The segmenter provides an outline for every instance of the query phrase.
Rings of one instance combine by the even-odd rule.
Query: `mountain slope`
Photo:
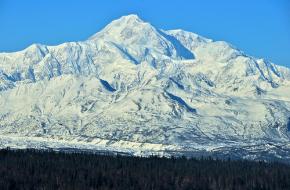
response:
[[[114,21],[102,30],[85,41],[65,43],[57,46],[33,45],[22,51],[13,53],[0,53],[0,146],[51,148],[71,148],[97,150],[104,149],[127,152],[144,155],[149,154],[193,154],[199,152],[221,154],[228,151],[237,157],[258,158],[288,157],[290,134],[290,70],[267,61],[249,56],[226,42],[211,40],[190,32],[179,30],[164,31],[155,28],[135,15],[128,15]]]

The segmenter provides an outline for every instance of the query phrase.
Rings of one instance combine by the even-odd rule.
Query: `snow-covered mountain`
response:
[[[53,46],[34,44],[21,51],[13,53],[0,53],[0,147],[31,148],[80,149],[117,151],[137,155],[159,154],[164,155],[198,155],[202,154],[227,155],[252,159],[275,158],[290,160],[290,69],[259,59],[247,55],[230,44],[222,41],[214,41],[193,33],[180,30],[165,31],[157,29],[150,24],[143,21],[135,15],[128,15],[112,22],[101,31],[82,42],[71,42]]]

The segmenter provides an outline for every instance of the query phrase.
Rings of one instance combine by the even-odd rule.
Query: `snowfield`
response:
[[[190,156],[203,155],[233,156],[237,158],[258,159],[279,159],[290,161],[290,69],[276,65],[264,59],[258,59],[247,55],[227,42],[211,40],[193,33],[180,30],[164,31],[156,28],[134,15],[128,15],[114,21],[86,41],[65,43],[57,46],[50,46],[35,44],[21,51],[13,53],[0,53],[0,147],[53,149],[62,150],[70,149],[79,150],[120,152],[132,155],[186,155]]]

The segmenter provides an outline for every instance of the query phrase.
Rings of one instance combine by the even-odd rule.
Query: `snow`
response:
[[[285,157],[289,153],[290,81],[290,69],[247,55],[227,42],[211,40],[194,33],[178,30],[164,31],[156,28],[149,23],[143,21],[136,15],[128,15],[114,21],[86,41],[64,43],[57,46],[50,46],[35,44],[21,51],[13,53],[0,53],[0,147],[10,146],[16,148],[35,147],[33,148],[77,149],[125,152],[134,155],[179,155],[183,153],[190,155],[201,151],[219,154],[229,151],[239,157],[247,157],[248,153],[254,153],[249,158],[258,158],[263,148],[269,150],[268,157]],[[276,145],[268,148],[269,143]]]

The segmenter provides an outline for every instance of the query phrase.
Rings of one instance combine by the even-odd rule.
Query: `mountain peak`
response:
[[[140,18],[139,17],[139,16],[135,14],[131,14],[129,15],[120,17],[120,18],[115,20],[111,22],[108,26],[118,26],[131,27],[138,26],[139,24],[143,25],[145,24],[149,25],[151,24],[147,23]]]
[[[172,36],[170,36],[164,31],[157,29],[149,23],[142,20],[135,14],[125,16],[113,21],[108,25],[100,32],[96,34],[89,39],[96,43],[104,42],[112,45],[128,57],[132,57],[129,59],[138,60],[134,63],[145,60],[145,57],[162,57],[166,56],[175,59],[182,59],[180,58],[192,59],[194,58],[193,53],[187,49],[176,39]]]
[[[141,20],[143,19],[140,19],[140,17],[138,15],[134,14],[128,14],[130,15],[123,16],[116,20],[129,21],[136,21],[141,22],[145,22]]]
[[[145,22],[141,19],[135,14],[129,14],[131,15],[123,16],[115,20],[110,23],[101,31],[92,36],[90,39],[96,39],[99,37],[104,37],[104,35],[108,35],[108,33],[111,37],[115,37],[118,36],[117,33],[121,33],[123,30],[138,29],[138,28],[143,30],[141,31],[148,30],[152,30],[153,26],[149,23]]]

